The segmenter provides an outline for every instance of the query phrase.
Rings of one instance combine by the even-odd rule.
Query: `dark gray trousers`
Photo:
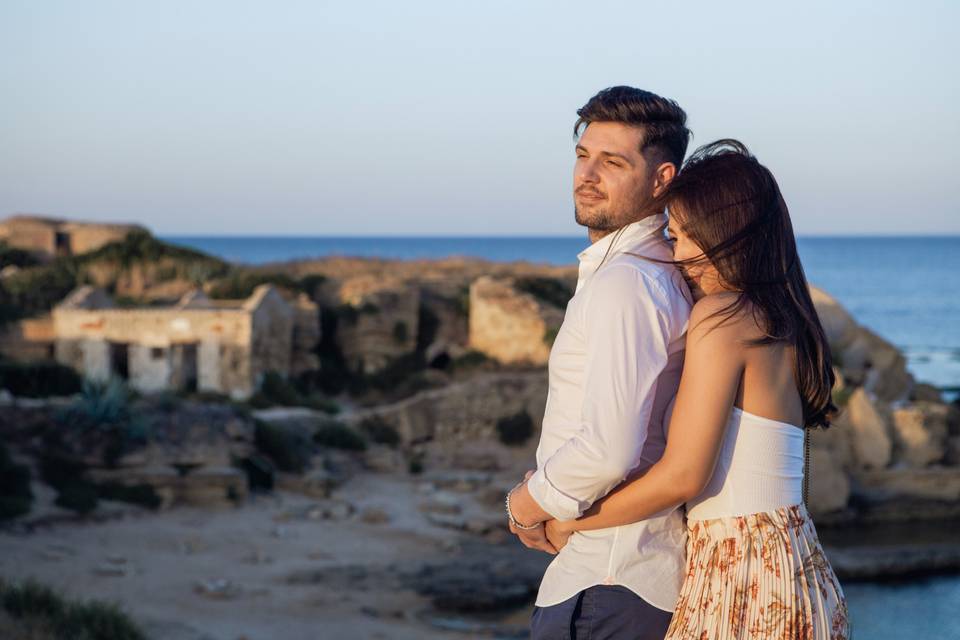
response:
[[[531,640],[663,640],[673,614],[654,607],[625,587],[617,585],[598,585],[589,588],[561,603],[547,607],[535,607],[531,621]]]

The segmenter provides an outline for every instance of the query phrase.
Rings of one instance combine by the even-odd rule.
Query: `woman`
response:
[[[689,323],[684,370],[669,425],[668,443],[662,459],[639,477],[631,477],[577,520],[547,522],[547,538],[559,550],[573,533],[633,523],[686,501],[688,518],[687,573],[667,636],[671,639],[841,639],[849,636],[846,602],[804,505],[804,429],[828,424],[836,409],[830,400],[834,377],[828,345],[811,300],[797,251],[788,211],[774,177],[736,140],[723,140],[698,149],[655,203],[670,210],[669,233],[676,263],[682,269],[696,300]]]

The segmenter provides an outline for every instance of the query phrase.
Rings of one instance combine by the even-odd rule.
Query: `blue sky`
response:
[[[676,99],[688,112],[696,146],[724,136],[741,138],[778,177],[800,234],[960,233],[960,73],[960,2],[809,2],[788,9],[783,3],[503,2],[130,2],[5,0],[0,9],[0,214],[32,212],[76,218],[142,222],[162,234],[379,235],[579,235],[570,198],[575,110],[600,88],[616,84],[636,85]]]

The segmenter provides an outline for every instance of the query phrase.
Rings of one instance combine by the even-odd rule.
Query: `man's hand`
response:
[[[546,537],[544,524],[542,521],[536,528],[526,530],[517,528],[510,522],[509,527],[510,531],[518,537],[523,544],[529,548],[540,550],[555,556],[557,551],[549,542]],[[535,470],[529,470],[525,473],[523,481],[511,490],[513,496],[517,496],[517,490],[522,488],[525,489],[524,484],[535,472]]]
[[[526,547],[543,551],[552,555],[556,555],[557,551],[551,543],[547,540],[544,523],[540,523],[536,528],[528,530],[517,529],[511,522],[510,527],[510,531],[515,534]]]
[[[558,551],[562,549],[567,543],[569,538],[573,532],[565,523],[552,519],[544,523],[545,527],[545,534],[549,543]]]

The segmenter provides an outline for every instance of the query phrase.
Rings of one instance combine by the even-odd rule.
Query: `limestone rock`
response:
[[[857,389],[851,394],[846,407],[846,418],[852,431],[852,447],[857,465],[864,468],[884,468],[891,462],[893,446],[887,416],[862,387]]]
[[[942,404],[927,402],[919,402],[893,410],[893,423],[897,457],[911,466],[920,467],[941,461],[946,453],[947,421],[948,406]]]
[[[810,287],[811,296],[845,383],[856,386],[862,385],[882,400],[889,401],[901,399],[910,393],[914,382],[906,368],[906,359],[894,346],[868,329],[857,324],[851,314],[830,295],[815,287]]]
[[[834,464],[845,471],[852,469],[855,465],[855,455],[853,447],[853,438],[854,432],[849,422],[847,411],[841,411],[840,415],[835,419],[831,427],[824,429],[812,429],[808,431],[811,442],[811,448],[815,449],[819,448],[828,451]]]
[[[517,289],[513,278],[498,278],[483,276],[474,281],[470,288],[469,347],[505,364],[521,364],[544,365],[548,360],[552,341],[550,336],[562,323],[563,311]]]
[[[340,306],[338,315],[336,339],[349,367],[355,371],[370,374],[379,372],[395,359],[411,353],[415,350],[418,328],[420,292],[416,285],[408,284],[393,278],[375,278],[371,276],[359,276],[345,280],[341,285],[339,292]]]
[[[426,341],[425,358],[428,365],[443,368],[452,360],[463,355],[466,351],[469,338],[467,299],[467,293],[452,295],[443,295],[426,287],[421,294],[421,318]]]
[[[929,384],[923,383],[917,383],[913,388],[910,395],[910,400],[914,401],[937,402],[942,402],[942,394],[939,388]]]
[[[851,314],[835,299],[819,288],[810,285],[810,294],[828,341],[833,349],[842,350],[854,341],[858,325]]]
[[[850,483],[846,474],[839,462],[835,459],[830,450],[812,447],[810,453],[810,462],[809,503],[812,515],[816,516],[820,514],[840,510],[847,506],[850,494]]]
[[[525,412],[533,419],[534,427],[538,430],[544,412],[547,390],[546,371],[531,372],[500,372],[486,373],[442,388],[427,390],[396,403],[354,413],[349,420],[357,424],[371,417],[394,428],[399,433],[401,446],[406,447],[426,442],[450,443],[451,447],[459,443],[476,440],[497,441],[496,423],[502,417]]]
[[[115,483],[125,486],[150,485],[161,501],[160,507],[164,508],[179,504],[204,507],[215,507],[234,506],[247,498],[247,482],[245,476],[237,469],[230,467],[201,467],[183,475],[171,467],[135,467],[123,469],[91,469],[88,473],[91,480],[97,483]]]

